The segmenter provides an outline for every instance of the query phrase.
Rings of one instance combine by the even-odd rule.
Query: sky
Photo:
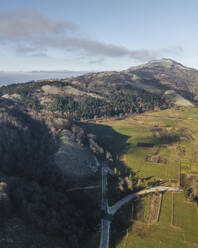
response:
[[[198,20],[198,0],[192,0],[87,0],[16,0],[10,1],[0,0],[0,71],[62,70],[83,71],[121,70],[136,65],[148,62],[150,60],[164,58],[170,58],[190,67],[198,68],[198,34],[197,30]]]

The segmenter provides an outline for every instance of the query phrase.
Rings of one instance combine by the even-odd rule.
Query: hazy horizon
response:
[[[87,72],[73,71],[73,72],[56,72],[50,71],[46,72],[32,71],[22,71],[11,71],[13,72],[0,71],[0,87],[6,85],[17,83],[23,83],[31,81],[35,81],[47,79],[60,79],[67,78],[73,76],[78,76],[83,74]]]
[[[60,70],[33,70],[31,71],[0,71],[0,87],[3,86],[11,84],[19,83],[23,83],[31,81],[47,80],[52,79],[62,79],[74,76],[79,76],[88,73],[101,72],[101,70],[89,71],[80,71]],[[128,69],[130,66],[126,68],[122,68],[122,70]],[[141,65],[145,63],[140,63],[136,66]],[[169,58],[160,58],[163,59],[171,59]],[[114,71],[122,71],[120,70],[111,70]],[[179,61],[175,61],[179,63],[181,62]],[[108,71],[112,71],[110,70],[105,70]],[[195,69],[197,68],[193,68],[191,69]],[[185,63],[184,66],[186,66]]]

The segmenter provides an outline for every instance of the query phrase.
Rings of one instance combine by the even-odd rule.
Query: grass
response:
[[[132,227],[127,236],[127,243],[126,240],[126,234],[122,239],[116,247],[117,248],[123,248],[123,244],[126,244],[125,248],[129,248],[133,247],[138,248],[178,248],[185,248],[198,247],[198,233],[197,229],[198,223],[198,216],[196,212],[195,205],[192,203],[186,203],[183,193],[175,193],[174,197],[175,201],[175,208],[174,212],[175,216],[175,225],[171,227],[172,203],[172,198],[171,193],[165,193],[163,197],[161,212],[158,224],[148,225],[144,223],[137,221],[132,225]]]
[[[174,200],[175,204],[175,225],[181,228],[184,232],[184,236],[186,241],[188,241],[193,242],[198,244],[198,228],[197,230],[198,224],[198,216],[195,204],[191,203],[192,202],[187,202],[182,193],[178,194],[175,194]]]
[[[120,165],[131,169],[142,177],[150,177],[153,179],[161,179],[166,180],[168,184],[173,185],[178,183],[181,162],[181,173],[193,176],[195,180],[198,180],[198,154],[197,150],[198,144],[198,108],[181,108],[179,109],[170,109],[161,111],[149,112],[122,120],[107,120],[93,124],[85,125],[88,132],[95,133],[98,138],[115,157],[119,157],[121,161],[120,164],[116,161],[113,166]],[[148,209],[148,198],[142,199],[143,210],[140,209],[138,217],[133,223],[127,234],[112,248],[129,248],[133,247],[138,248],[189,248],[198,247],[198,214],[195,205],[186,201],[184,197],[183,193],[174,193],[174,225],[171,225],[172,211],[172,195],[169,193],[164,193],[162,203],[158,224],[149,225],[145,223],[145,219]],[[153,143],[155,147],[140,147],[136,145],[138,143]],[[151,158],[157,157],[160,158],[160,162],[156,163]],[[115,237],[110,238],[115,239]]]
[[[143,177],[149,177],[151,176],[157,179],[174,180],[178,180],[179,174],[179,165],[181,159],[181,173],[198,175],[198,154],[197,150],[198,142],[198,108],[182,108],[178,110],[172,109],[161,111],[151,112],[122,120],[111,120],[98,123],[99,125],[93,124],[92,129],[89,126],[89,131],[93,131],[100,136],[102,140],[113,154],[123,155],[124,159],[124,164],[135,172],[137,172]],[[153,147],[137,147],[136,144],[140,142],[143,143],[152,143],[156,145]],[[156,163],[152,161],[146,161],[147,156],[153,157],[158,156],[162,162]],[[185,151],[181,155],[181,148]]]

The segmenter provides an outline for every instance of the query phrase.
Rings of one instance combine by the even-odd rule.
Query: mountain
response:
[[[137,76],[137,78],[150,80],[155,79],[159,81],[161,85],[163,85],[171,88],[174,90],[179,90],[185,92],[191,92],[195,100],[197,99],[198,91],[198,70],[186,67],[179,63],[173,60],[169,59],[162,59],[160,60],[154,60],[147,63],[143,65],[128,68],[125,72],[133,75],[133,74]]]
[[[17,103],[29,108],[42,112],[47,110],[67,119],[73,119],[77,120],[84,119],[90,119],[107,116],[122,116],[126,114],[139,113],[157,108],[163,109],[174,105],[179,106],[196,106],[198,97],[198,71],[194,69],[188,68],[170,59],[159,60],[151,61],[147,64],[134,67],[118,72],[114,71],[108,72],[88,73],[80,76],[63,79],[49,80],[43,80],[21,84],[8,85],[0,88],[0,96],[4,98],[11,99]]]

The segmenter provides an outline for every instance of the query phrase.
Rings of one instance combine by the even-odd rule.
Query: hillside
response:
[[[198,71],[194,69],[186,67],[183,65],[177,62],[170,59],[163,59],[159,60],[154,60],[147,63],[146,64],[130,68],[125,71],[127,73],[134,74],[140,78],[149,79],[156,78],[154,79],[159,80],[162,85],[164,85],[169,86],[178,90],[188,91],[196,95],[198,94]]]
[[[197,100],[198,94],[198,71],[194,69],[186,67],[179,63],[170,59],[163,59],[159,60],[155,60],[151,61],[146,64],[134,67],[128,68],[125,72],[133,75],[134,74],[138,77],[142,79],[148,80],[155,79],[159,81],[162,88],[163,87],[169,89],[175,90],[176,92],[179,91],[184,97],[186,93],[189,92],[191,93],[190,100]]]
[[[77,185],[98,184],[97,174],[97,166],[93,150],[97,153],[97,149],[93,145],[94,140],[86,137],[82,129],[75,124],[65,119],[55,118],[49,114],[39,113],[25,108],[10,100],[0,98],[0,158],[1,162],[0,167],[0,219],[1,227],[0,234],[0,247],[7,247],[13,242],[16,248],[25,247],[25,244],[31,244],[31,247],[79,247],[81,242],[85,240],[89,234],[93,232],[99,215],[98,200],[97,192],[93,198],[89,193],[83,192],[72,194],[66,191]],[[82,201],[83,198],[89,199],[89,205]]]

